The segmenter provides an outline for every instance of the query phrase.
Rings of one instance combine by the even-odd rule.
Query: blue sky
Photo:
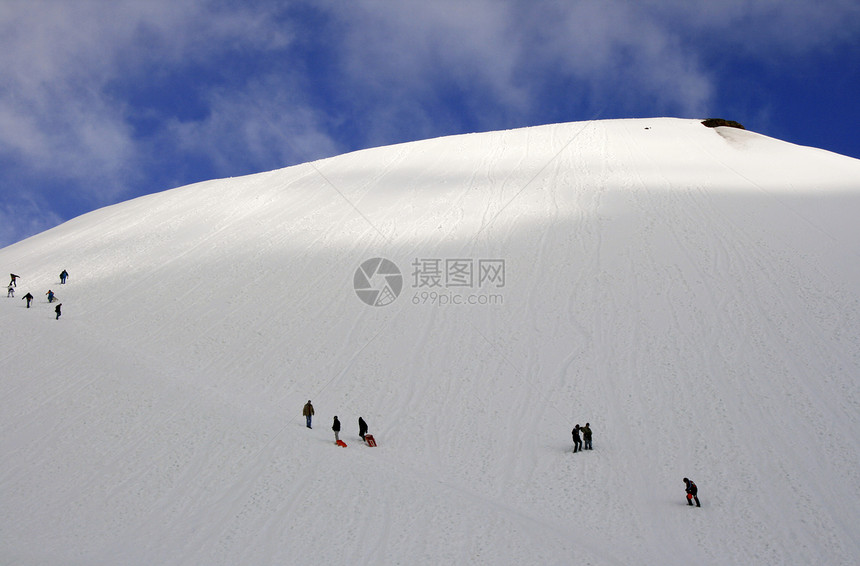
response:
[[[5,246],[88,211],[131,198],[203,180],[265,171],[364,148],[446,135],[579,120],[665,116],[734,119],[763,134],[860,158],[860,3],[855,0],[642,0],[638,1],[342,0],[144,0],[0,0],[0,246]]]

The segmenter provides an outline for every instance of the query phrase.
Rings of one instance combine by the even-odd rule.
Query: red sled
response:
[[[364,438],[366,443],[369,447],[376,447],[377,445],[373,436],[369,434],[366,434]]]
[[[336,445],[343,447],[347,447],[347,445],[344,441],[340,440],[337,440],[336,443]]]

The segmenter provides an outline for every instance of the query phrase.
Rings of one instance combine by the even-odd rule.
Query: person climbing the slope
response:
[[[16,280],[21,277],[15,274],[10,274],[11,277],[10,286],[14,286],[17,287],[17,285]]]
[[[23,298],[22,296],[22,300],[26,300],[26,308],[30,308],[30,304],[31,302],[34,298],[31,293],[28,292]]]
[[[58,321],[61,315],[61,311],[62,303],[60,303],[55,307],[56,319]]]
[[[68,277],[68,272],[64,269],[60,274],[60,280],[61,284],[65,284]]]
[[[572,432],[572,436],[574,444],[574,448],[573,452],[575,453],[582,450],[582,441],[580,437],[580,425],[576,424]]]
[[[54,301],[55,297],[55,296],[52,290],[50,290],[46,293],[48,300],[48,302],[51,303]]]
[[[7,298],[12,297],[14,298],[14,288],[11,283],[10,284],[7,289]]]
[[[306,427],[310,429],[312,428],[312,418],[314,414],[314,409],[311,403],[310,399],[306,404],[303,409],[303,414],[306,418]]]
[[[688,505],[693,506],[692,500],[695,500],[697,508],[701,506],[699,500],[697,496],[697,488],[696,484],[692,481],[685,477],[683,480],[685,484],[686,497],[688,502]]]

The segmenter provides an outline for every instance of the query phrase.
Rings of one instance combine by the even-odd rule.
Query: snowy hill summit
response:
[[[0,251],[1,268],[20,276],[14,295],[0,302],[5,338],[2,342],[0,560],[3,564],[493,564],[857,564],[860,556],[860,261],[860,161],[733,128],[707,128],[697,121],[665,118],[571,123],[448,137],[366,150],[243,178],[214,180],[146,196],[86,214]],[[570,429],[589,422],[595,449],[574,454]],[[697,482],[702,508],[686,506],[683,477]],[[379,445],[369,448],[357,435],[361,416]],[[331,424],[337,414],[347,448],[335,446]],[[309,398],[316,410],[309,430],[301,411]],[[53,290],[64,307],[58,321],[46,291]]]

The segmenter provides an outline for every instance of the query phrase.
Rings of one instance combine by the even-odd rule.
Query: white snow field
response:
[[[341,565],[528,564],[589,565],[855,565],[860,555],[860,161],[733,128],[708,129],[695,120],[664,118],[581,122],[449,137],[366,150],[262,174],[199,183],[103,208],[1,250],[0,269],[20,276],[15,297],[0,299],[2,384],[0,399],[0,563],[7,565]],[[390,259],[403,274],[399,297],[385,306],[365,305],[353,288],[396,284],[396,276],[354,277],[359,266],[372,257]],[[594,450],[573,454],[570,430],[589,421],[594,432]],[[702,509],[685,505],[684,476],[698,483]],[[379,447],[369,448],[358,440],[357,417],[366,419]],[[336,447],[330,427],[334,414],[342,420],[347,448]],[[44,294],[51,288],[64,306],[58,321]],[[309,431],[300,411],[309,398],[317,410]],[[36,298],[29,311],[21,297],[29,290]]]

